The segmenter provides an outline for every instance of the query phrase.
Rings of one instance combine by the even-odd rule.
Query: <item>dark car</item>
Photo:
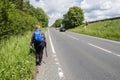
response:
[[[63,27],[62,27],[60,28],[59,29],[60,32],[65,32],[67,30]]]

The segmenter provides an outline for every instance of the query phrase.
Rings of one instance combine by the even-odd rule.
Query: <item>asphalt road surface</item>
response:
[[[53,56],[57,56],[57,58],[55,57],[56,64],[58,65],[58,73],[61,79],[62,79],[63,76],[65,80],[120,80],[120,42],[98,38],[90,36],[80,34],[69,32],[59,32],[59,30],[56,30],[52,28],[50,28],[47,34],[49,35],[49,42],[51,47],[48,49],[52,50],[52,54]]]

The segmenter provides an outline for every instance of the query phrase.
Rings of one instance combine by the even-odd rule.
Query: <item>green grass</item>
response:
[[[84,34],[95,36],[109,39],[114,40],[120,41],[120,19],[116,20],[111,20],[99,22],[89,24],[86,29],[85,31],[83,27],[84,25],[79,26],[73,29],[68,30],[71,31]]]
[[[18,36],[13,36],[9,39],[4,41],[5,40],[0,41],[0,80],[32,80],[33,74],[34,76],[35,62],[35,56],[34,54],[30,54],[29,51],[29,45],[32,33],[33,32],[27,32],[26,35]],[[46,31],[46,29],[43,29],[43,31]]]
[[[10,38],[9,40],[5,41],[1,41],[0,48],[0,80],[31,80],[33,75],[33,71],[35,67],[35,60],[34,55],[30,55],[29,52],[29,45],[31,33],[29,32],[28,31],[27,35],[15,37],[15,36]]]
[[[46,32],[47,30],[47,28],[42,28],[42,30],[41,28],[42,32]]]

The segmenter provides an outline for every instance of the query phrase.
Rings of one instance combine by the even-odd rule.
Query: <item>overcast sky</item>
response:
[[[82,8],[84,12],[85,16],[85,20],[88,21],[92,21],[106,18],[117,17],[119,16],[120,18],[120,0],[30,0],[30,4],[31,4],[35,7],[41,7],[46,13],[49,17],[49,25],[53,24],[54,23],[56,19],[61,18],[62,18],[65,13],[67,12],[70,7],[74,6],[78,6]]]

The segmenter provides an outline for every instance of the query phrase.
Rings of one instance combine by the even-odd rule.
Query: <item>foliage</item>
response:
[[[65,14],[64,15],[63,23],[66,28],[73,28],[77,26],[81,25],[84,19],[84,17],[83,10],[79,7],[75,6],[68,9],[70,10]]]
[[[30,5],[29,2],[25,2],[24,1],[23,10],[21,10],[17,8],[16,9],[16,4],[12,4],[17,0],[0,0],[0,40],[6,38],[7,38],[11,35],[15,35],[22,34],[27,31],[30,30],[32,30],[34,27],[34,25],[38,24],[45,27],[45,26],[47,27],[48,22],[48,18],[45,16],[47,16],[42,9],[37,9]],[[42,18],[40,18],[40,13],[42,16]],[[34,15],[31,14],[33,11]],[[28,9],[29,11],[26,10]]]
[[[17,8],[21,10],[23,10],[23,1],[25,0],[8,0],[11,2],[16,5]]]
[[[51,26],[54,27],[61,27],[62,23],[62,20],[64,19],[57,19],[53,25]]]
[[[30,38],[32,34],[31,32],[27,32],[24,36],[12,36],[10,39],[6,40],[1,40],[0,42],[0,46],[3,46],[1,47],[0,48],[0,80],[32,80],[33,74],[34,74],[35,64],[35,58],[34,54],[31,53],[30,55],[29,50],[29,46]]]
[[[28,30],[32,30],[34,25],[39,23],[37,19],[36,18],[29,15],[17,9],[16,9],[14,4],[9,4],[9,8],[8,9],[4,9],[1,13],[2,20],[0,24],[0,34],[1,38],[0,39],[4,38],[9,37],[9,36],[14,34],[14,35],[18,34],[22,34],[26,31]],[[6,16],[3,16],[4,15]]]
[[[41,8],[36,8],[35,11],[35,16],[38,20],[39,21],[43,22],[42,23],[42,27],[47,27],[48,25],[48,17],[45,13]]]
[[[120,19],[116,20],[109,20],[93,23],[88,24],[87,28],[86,26],[86,32],[84,29],[85,24],[84,26],[84,24],[78,27],[77,27],[69,30],[71,31],[79,33],[86,34],[99,37],[105,38],[109,39],[116,40],[120,41]]]
[[[35,8],[32,6],[28,4],[30,3],[26,2],[24,5],[24,9],[23,10],[29,14],[36,17],[38,20],[39,21],[41,22],[43,28],[44,27],[48,27],[48,17],[45,13],[41,8]]]

